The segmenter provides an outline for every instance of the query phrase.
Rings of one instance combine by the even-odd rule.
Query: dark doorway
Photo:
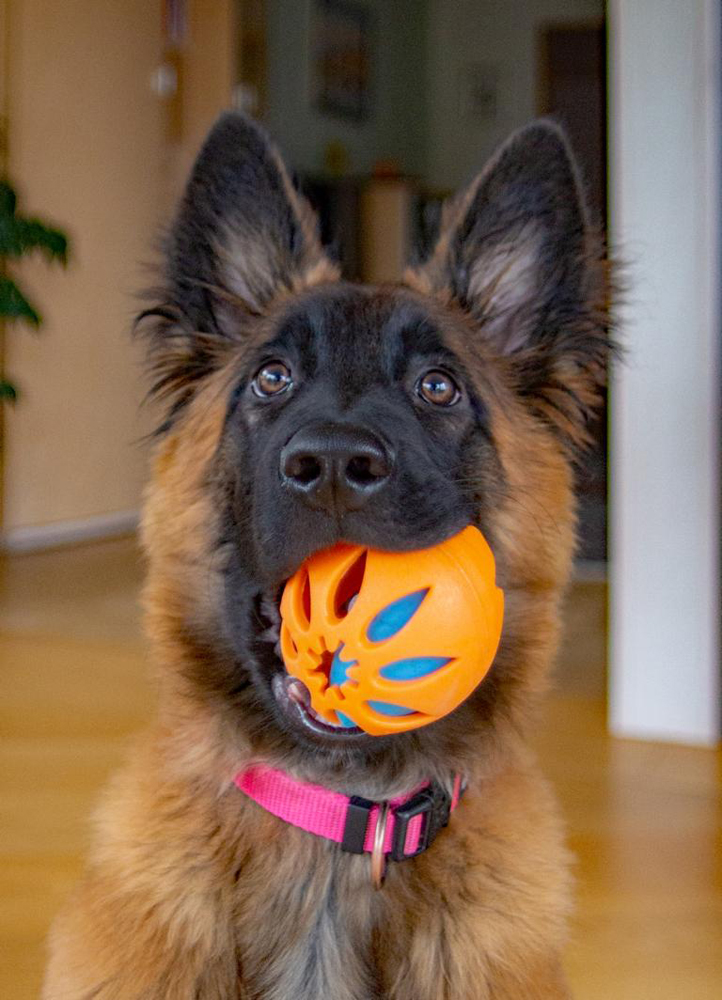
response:
[[[543,26],[540,31],[538,77],[538,113],[557,119],[566,129],[580,163],[594,224],[605,234],[607,209],[606,33],[605,22],[598,20],[586,23]],[[606,560],[607,550],[606,524],[607,492],[607,410],[606,405],[592,428],[593,446],[583,460],[578,473],[578,492],[580,500],[580,558],[597,563]]]

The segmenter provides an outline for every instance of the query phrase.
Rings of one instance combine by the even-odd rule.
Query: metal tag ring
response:
[[[374,887],[380,890],[384,881],[386,870],[386,857],[384,849],[390,808],[388,802],[384,801],[380,805],[375,828],[374,841],[371,857],[371,876]]]

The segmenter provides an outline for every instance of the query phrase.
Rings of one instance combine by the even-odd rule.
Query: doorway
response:
[[[607,58],[606,27],[603,19],[597,18],[591,21],[543,24],[539,32],[538,57],[538,111],[541,116],[548,116],[563,124],[580,165],[593,227],[599,231],[601,241],[606,242],[607,218],[607,123],[606,76]],[[579,500],[579,558],[586,576],[605,578],[607,557],[608,427],[607,397],[605,392],[604,404],[590,429],[592,445],[583,458],[577,471],[577,489]]]

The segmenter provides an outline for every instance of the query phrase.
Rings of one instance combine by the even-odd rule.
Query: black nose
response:
[[[325,423],[310,425],[296,432],[281,451],[280,470],[282,481],[312,507],[337,514],[358,509],[388,481],[393,468],[393,458],[388,448],[371,432],[349,425]]]

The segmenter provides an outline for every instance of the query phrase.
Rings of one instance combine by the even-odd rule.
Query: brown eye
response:
[[[290,368],[281,361],[272,361],[263,365],[254,378],[252,384],[253,391],[260,397],[266,397],[280,394],[293,385]]]
[[[438,370],[432,370],[424,375],[417,384],[417,390],[419,394],[426,402],[440,406],[450,406],[457,402],[460,397],[460,391],[454,380],[445,372]]]

